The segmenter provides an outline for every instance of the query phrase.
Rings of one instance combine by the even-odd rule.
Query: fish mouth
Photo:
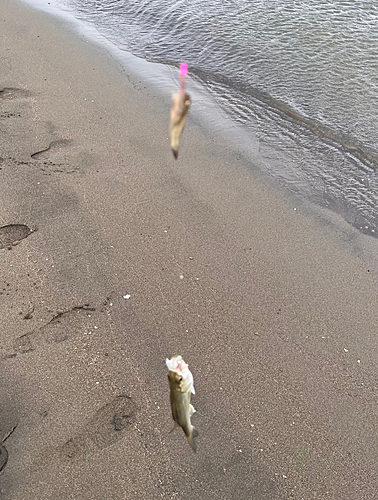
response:
[[[172,371],[179,373],[184,371],[184,370],[188,368],[188,364],[183,360],[181,356],[177,356],[170,359],[166,359],[166,363],[169,370]]]

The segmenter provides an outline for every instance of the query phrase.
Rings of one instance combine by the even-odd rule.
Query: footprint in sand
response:
[[[125,438],[128,433],[134,429],[133,425],[137,412],[137,407],[133,400],[128,396],[124,394],[117,396],[97,410],[80,431],[66,441],[63,445],[42,450],[33,465],[33,471],[43,466],[50,460],[57,459],[63,463],[79,460],[113,445],[118,441]]]
[[[3,445],[0,445],[0,474],[5,467],[8,461],[8,453],[6,449]]]
[[[23,239],[27,237],[36,230],[30,229],[27,225],[21,224],[11,224],[4,226],[0,227],[0,249],[6,248],[10,248],[19,243]]]
[[[31,153],[31,158],[36,159],[43,159],[48,158],[54,153],[61,153],[63,148],[65,148],[71,145],[72,141],[64,139],[61,139],[57,140],[51,141],[48,147],[36,152],[32,154]]]
[[[31,96],[30,92],[27,91],[22,89],[8,87],[10,88],[3,88],[0,92],[0,99],[8,100],[12,100],[18,98],[25,98]]]
[[[10,359],[20,355],[29,353],[40,348],[47,343],[48,344],[60,343],[67,340],[78,331],[84,331],[88,326],[88,313],[96,310],[87,303],[82,305],[74,306],[71,310],[60,311],[45,325],[19,337],[14,341],[12,349],[4,355],[4,359]]]
[[[9,455],[7,450],[4,445],[5,441],[9,438],[16,428],[18,426],[15,426],[5,435],[0,443],[0,473],[1,473],[7,464]]]
[[[81,432],[64,443],[62,447],[58,451],[63,459],[70,459],[79,457],[96,450],[102,450],[112,445],[124,437],[126,432],[132,428],[132,424],[136,413],[136,405],[128,395],[119,395],[111,401],[100,408],[87,423],[85,427]]]
[[[47,147],[36,152],[31,155],[32,160],[39,163],[41,171],[46,175],[50,175],[53,173],[64,173],[69,174],[77,172],[79,169],[76,156],[76,149],[72,140],[64,139],[58,139],[52,141]]]

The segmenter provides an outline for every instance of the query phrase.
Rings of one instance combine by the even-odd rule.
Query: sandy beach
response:
[[[342,221],[284,193],[242,161],[226,143],[189,116],[178,161],[173,160],[168,139],[170,95],[165,100],[130,73],[100,45],[95,45],[63,20],[31,8],[17,0],[1,0],[0,29],[0,441],[15,426],[0,455],[0,494],[6,500],[183,499],[320,499],[357,500],[378,499],[376,374],[377,370],[378,281],[377,240],[362,235]],[[181,353],[193,373],[195,389],[193,423],[200,433],[195,456],[180,429],[172,432],[165,358]]]

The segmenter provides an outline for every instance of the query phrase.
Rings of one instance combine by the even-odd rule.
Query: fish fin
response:
[[[191,434],[188,436],[187,437],[189,444],[194,452],[195,454],[197,451],[197,446],[195,440],[194,440],[199,434],[197,430],[193,425],[191,429],[192,430]]]
[[[177,429],[175,428],[181,427],[175,422],[174,423],[174,427],[171,429],[172,430],[168,432],[171,433],[175,431]]]
[[[189,413],[190,417],[192,417],[192,416],[196,411],[192,405],[191,404],[189,405],[190,411]]]

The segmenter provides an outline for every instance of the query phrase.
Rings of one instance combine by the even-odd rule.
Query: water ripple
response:
[[[378,127],[376,117],[378,104],[378,7],[371,2],[357,2],[353,0],[315,1],[310,0],[213,0],[63,0],[82,17],[95,24],[98,30],[120,47],[151,61],[176,65],[183,60],[189,63],[191,72],[201,79],[217,101],[236,121],[247,128],[253,126],[260,140],[260,150],[271,174],[282,181],[288,188],[337,211],[357,227],[378,229],[377,188],[378,153],[377,148]]]

